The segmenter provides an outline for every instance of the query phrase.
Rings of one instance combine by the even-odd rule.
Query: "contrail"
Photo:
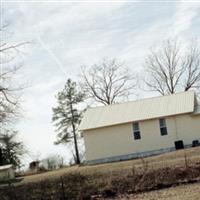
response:
[[[56,63],[60,69],[64,74],[65,75],[67,76],[67,74],[63,66],[63,65],[57,57],[52,51],[44,42],[39,35],[38,37],[37,35],[37,38],[41,46],[46,50]]]

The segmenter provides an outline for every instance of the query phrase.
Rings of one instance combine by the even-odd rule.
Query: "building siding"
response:
[[[160,134],[159,120],[155,119],[142,121],[139,122],[141,134],[141,140],[134,140],[133,134],[132,123],[128,123],[124,124],[95,129],[87,130],[83,131],[84,138],[86,150],[86,160],[89,161],[102,159],[106,159],[114,157],[120,157],[133,154],[138,154],[146,152],[151,152],[166,149],[170,149],[174,148],[174,141],[179,140],[183,140],[185,145],[192,144],[192,141],[196,139],[200,139],[200,115],[193,116],[188,114],[184,114],[165,118],[167,126],[168,135],[162,136]]]
[[[194,107],[196,104],[196,99],[194,91],[187,91],[189,92],[184,92],[171,95],[162,96],[133,101],[122,103],[103,106],[92,108],[88,108],[79,127],[79,130],[87,130],[97,128],[122,124],[127,123],[134,121],[148,120],[166,116],[172,116],[180,114],[193,113],[194,111]]]
[[[0,181],[9,180],[10,179],[14,179],[15,178],[14,169],[12,168],[8,168],[10,169],[1,170],[0,173]]]

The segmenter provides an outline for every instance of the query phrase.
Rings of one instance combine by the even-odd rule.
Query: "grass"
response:
[[[138,159],[126,161],[103,164],[87,166],[76,166],[68,167],[61,169],[40,174],[32,175],[28,176],[24,176],[22,181],[17,184],[25,184],[25,183],[41,181],[46,179],[57,178],[65,175],[71,173],[91,174],[100,173],[104,173],[109,174],[116,173],[122,171],[132,170],[133,166],[139,170],[145,164],[142,162],[148,163],[148,168],[151,169],[159,169],[165,167],[176,167],[180,166],[180,167],[185,165],[185,154],[189,164],[196,163],[200,162],[200,147],[195,147],[197,148],[190,148],[183,150],[176,151],[155,156],[149,157],[142,159]]]
[[[76,199],[80,200],[89,199],[102,199],[106,198],[131,199],[149,199],[162,199],[162,196],[168,193],[169,197],[173,191],[171,189],[176,188],[177,185],[189,183],[195,183],[200,182],[200,147],[196,147],[178,151],[167,153],[161,155],[127,161],[89,166],[79,166],[67,167],[62,169],[35,175],[20,177],[24,180],[12,184],[8,187],[2,188],[0,186],[0,196],[2,195],[5,200],[20,199],[20,200],[47,199],[71,199],[69,200]],[[155,195],[160,195],[160,198],[154,198]],[[194,191],[193,187],[195,184],[191,186],[191,191]],[[182,195],[182,192],[179,192],[175,195]]]
[[[199,200],[200,198],[199,196],[200,192],[200,183],[197,183],[193,184],[189,184],[177,186],[165,189],[148,192],[143,193],[139,194],[131,195],[124,195],[120,197],[118,197],[115,199],[122,200],[153,200],[157,199],[162,200],[190,200],[188,199],[195,200]]]

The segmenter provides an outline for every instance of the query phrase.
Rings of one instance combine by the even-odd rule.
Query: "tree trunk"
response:
[[[72,125],[73,133],[74,143],[76,158],[76,164],[80,164],[80,160],[78,148],[77,139],[76,135],[76,131],[74,123],[74,115],[72,103],[70,103],[72,118]]]
[[[76,157],[76,164],[80,164],[80,160],[78,148],[77,140],[76,136],[76,132],[75,127],[73,121],[72,124],[73,132],[74,142]]]

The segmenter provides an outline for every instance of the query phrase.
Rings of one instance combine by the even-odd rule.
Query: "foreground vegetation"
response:
[[[70,167],[59,170],[31,176],[23,177],[22,181],[18,183],[12,184],[0,188],[0,195],[2,200],[17,199],[23,200],[36,199],[85,199],[126,198],[127,195],[134,199],[140,194],[141,197],[147,193],[139,194],[144,192],[162,189],[176,186],[182,184],[195,183],[200,181],[200,156],[199,158],[200,148],[198,147],[164,154],[157,156],[129,161],[91,166]]]
[[[119,197],[116,198],[119,200],[156,200],[154,199],[163,200],[189,200],[187,199],[195,200],[199,200],[200,188],[200,183],[194,183],[190,184],[187,184],[173,187],[160,190],[153,191],[137,194],[127,195],[123,195]]]

